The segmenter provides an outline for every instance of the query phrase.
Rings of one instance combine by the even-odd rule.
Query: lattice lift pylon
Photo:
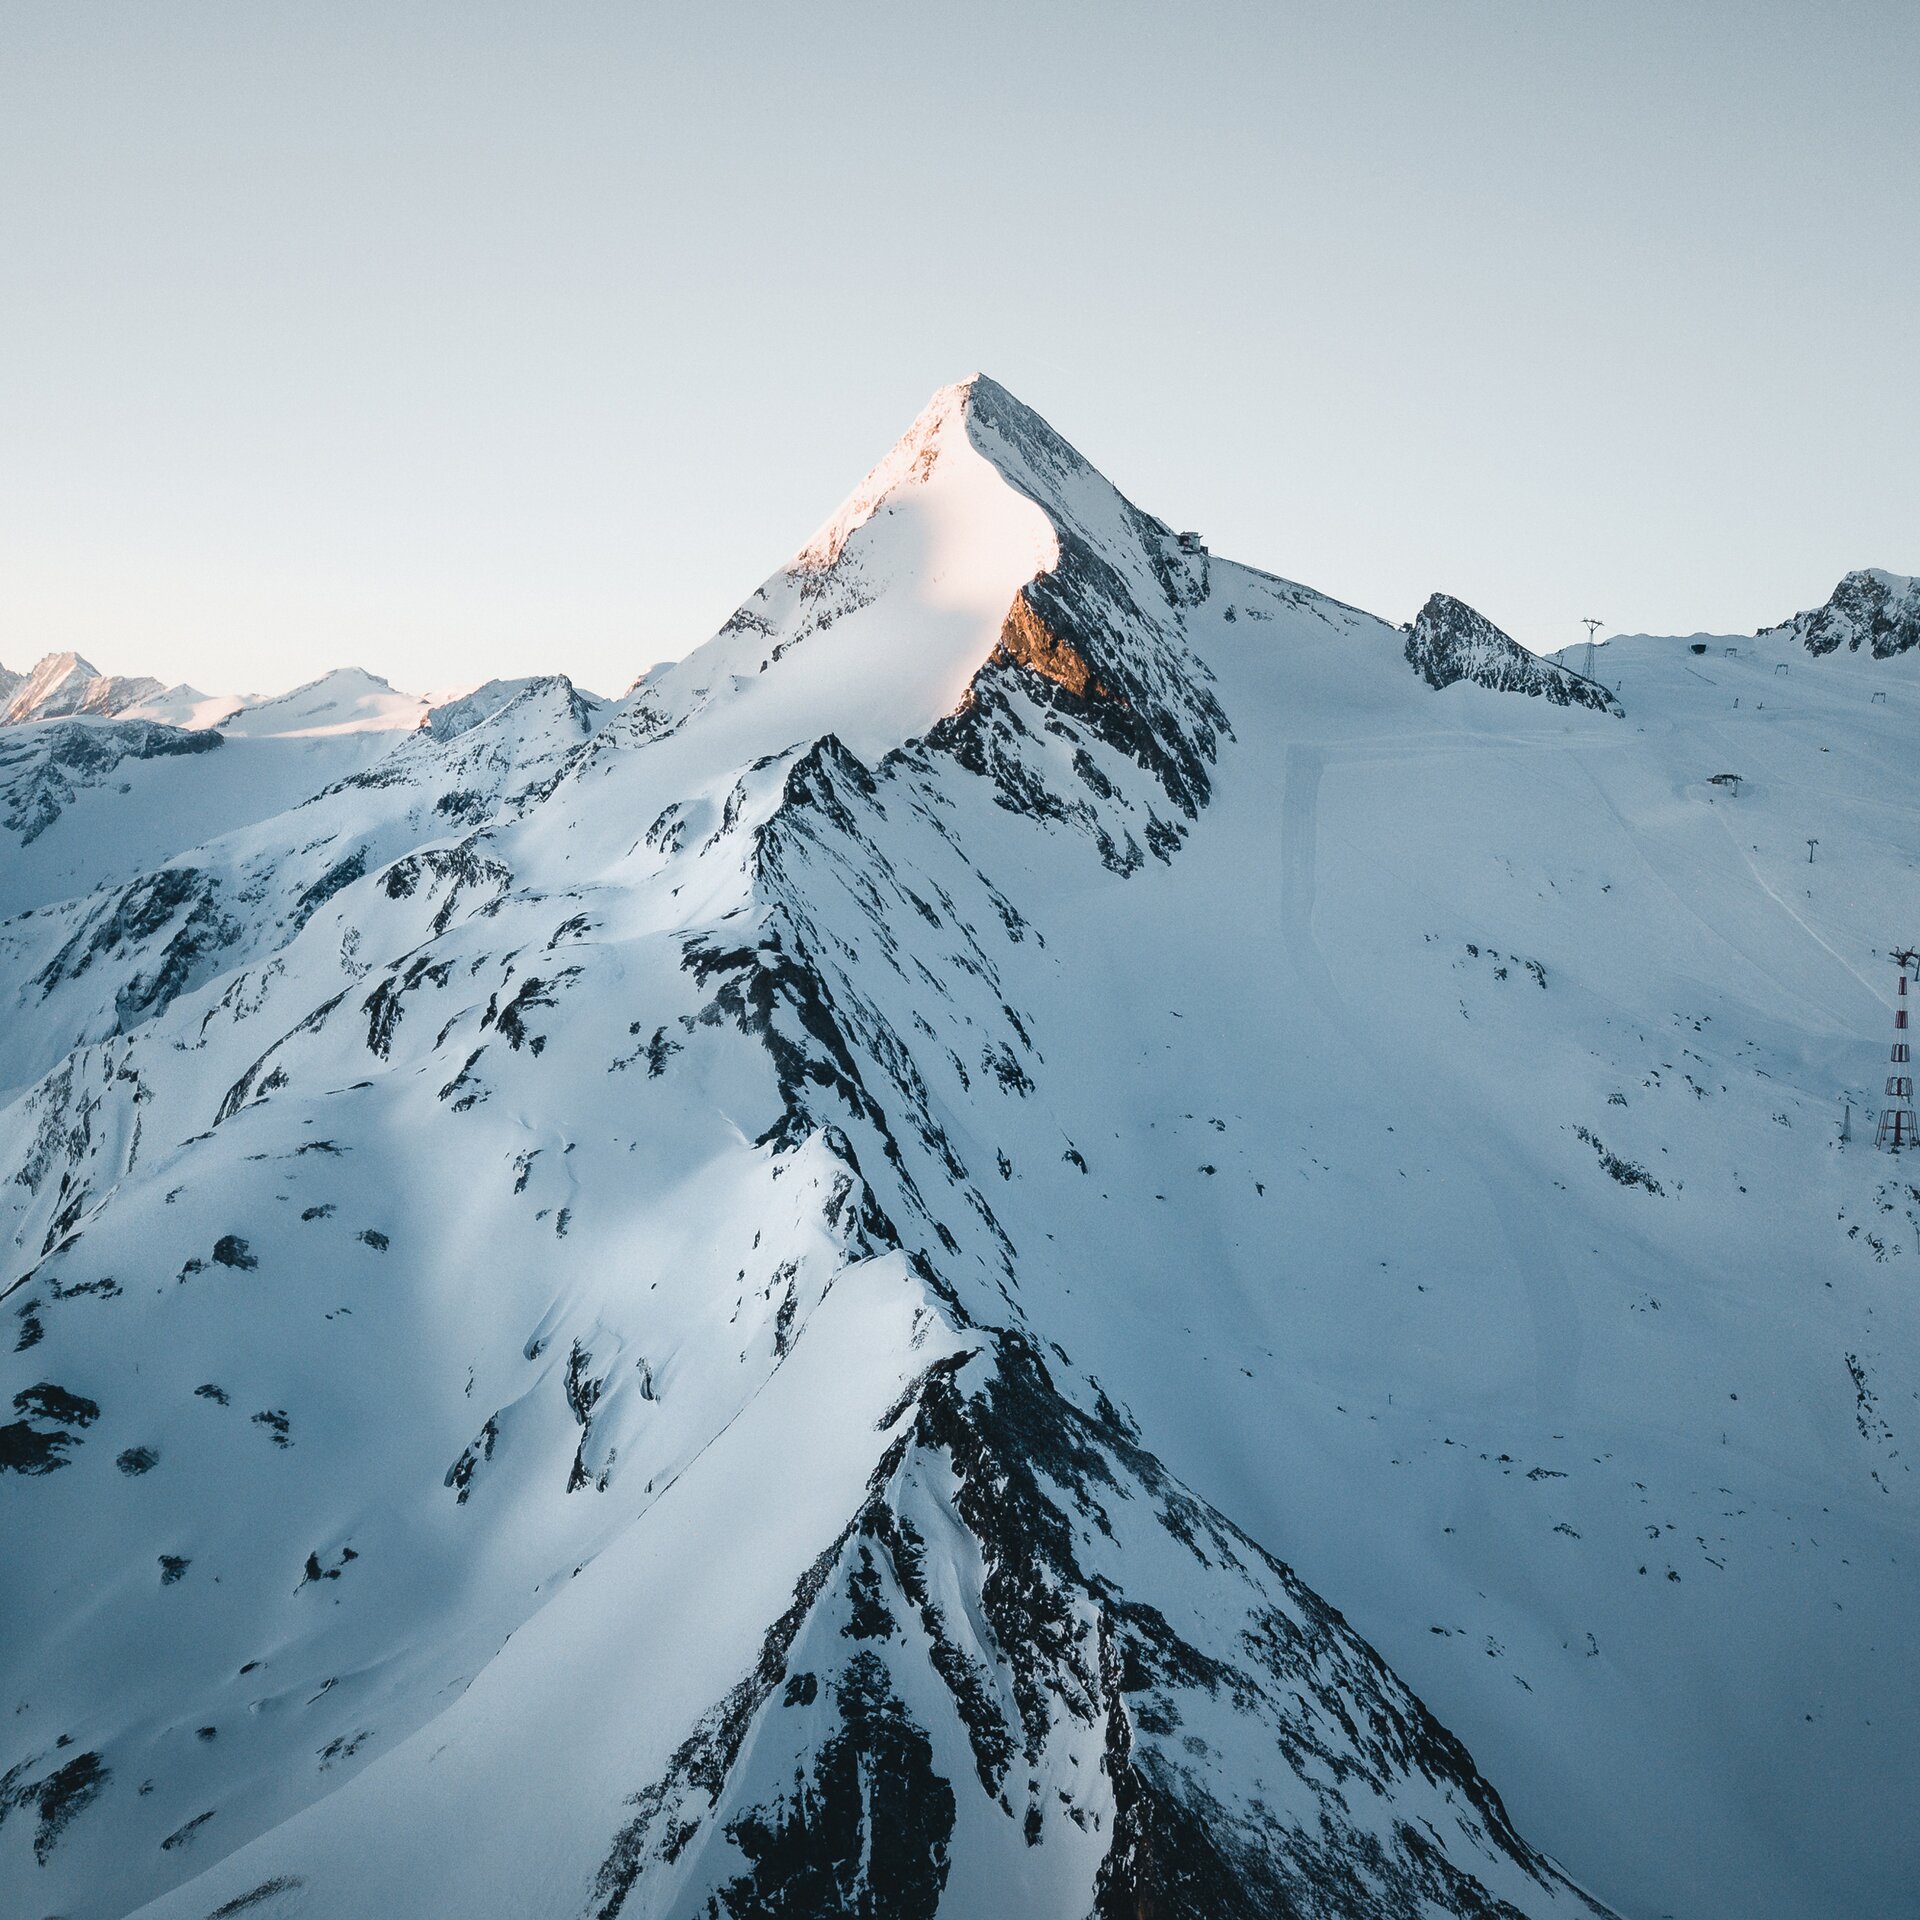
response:
[[[1894,1020],[1895,1032],[1890,1054],[1890,1070],[1885,1089],[1887,1104],[1882,1113],[1876,1135],[1875,1147],[1896,1152],[1920,1146],[1920,1134],[1916,1133],[1909,1032],[1909,977],[1920,960],[1920,952],[1906,948],[1893,954],[1900,970]]]

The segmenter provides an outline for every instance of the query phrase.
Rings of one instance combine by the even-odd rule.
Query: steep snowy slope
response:
[[[1879,914],[1912,881],[1915,813],[1889,782],[1920,702],[1905,660],[1842,673],[1649,641],[1607,649],[1619,700],[1551,667],[1515,680],[1497,628],[1437,601],[1418,637],[1176,539],[990,381],[945,391],[824,532],[695,655],[646,681],[608,723],[557,682],[479,695],[310,803],[0,932],[14,1093],[0,1116],[12,1424],[0,1424],[10,1728],[0,1763],[0,1887],[28,1911],[115,1915],[1590,1913],[1418,1697],[1468,1739],[1532,1840],[1624,1912],[1892,1911],[1916,1866],[1901,1823],[1915,1785],[1910,1583],[1913,1192],[1828,1125],[1835,1091],[1866,1086],[1886,1019]]]

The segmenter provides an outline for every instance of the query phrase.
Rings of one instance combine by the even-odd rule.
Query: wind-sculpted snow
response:
[[[1470,606],[1438,592],[1425,603],[1408,632],[1404,657],[1436,691],[1464,680],[1495,691],[1514,692],[1544,698],[1554,705],[1580,705],[1618,715],[1623,709],[1607,689],[1565,667],[1554,665],[1527,651]]]
[[[1841,650],[1858,653],[1863,649],[1875,659],[1885,659],[1920,647],[1920,580],[1875,569],[1847,573],[1823,606],[1797,615],[1761,636],[1778,635],[1798,640],[1816,657]]]
[[[556,680],[480,690],[282,811],[0,928],[10,1092],[0,1110],[1,1491],[9,1550],[0,1865],[9,1910],[181,1920],[228,1914],[686,1916],[1576,1914],[1598,1911],[1537,1843],[1623,1908],[1808,1912],[1793,1862],[1758,1855],[1776,1829],[1861,1911],[1895,1883],[1858,1837],[1902,1799],[1914,1702],[1897,1673],[1851,1682],[1857,1638],[1899,1625],[1912,1500],[1901,1389],[1914,1338],[1906,1272],[1920,1195],[1820,1143],[1825,1060],[1869,1011],[1866,931],[1778,860],[1795,739],[1766,662],[1767,733],[1688,713],[1656,739],[1597,711],[1465,682],[1437,701],[1387,624],[1174,537],[991,381],[946,390],[830,524],[705,646],[604,714]],[[1719,1747],[1687,1667],[1749,1658],[1715,1689],[1781,1705],[1727,1737],[1777,1748],[1797,1796],[1778,1806]],[[1914,716],[1891,680],[1887,709],[1850,690],[1851,760],[1816,687],[1806,761],[1841,791]],[[1861,801],[1832,855],[1852,901],[1904,871],[1897,817]],[[1624,660],[1634,708],[1675,706],[1702,677],[1664,651]],[[1414,1689],[1501,1758],[1488,1781]],[[1747,773],[1738,800],[1656,755]]]

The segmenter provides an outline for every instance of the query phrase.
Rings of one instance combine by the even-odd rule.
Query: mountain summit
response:
[[[10,1562],[0,1864],[7,1905],[89,1920],[549,1912],[577,1916],[1493,1916],[1885,1906],[1907,1879],[1884,1846],[1914,1787],[1914,1688],[1860,1647],[1899,1642],[1913,1501],[1897,1388],[1914,1345],[1907,1196],[1870,1155],[1828,1144],[1831,1089],[1861,1087],[1883,1018],[1865,907],[1903,859],[1895,813],[1863,803],[1920,702],[1900,660],[1775,683],[1771,661],[1620,642],[1627,727],[1610,699],[1442,598],[1408,631],[1225,558],[1132,505],[1038,416],[980,376],[942,392],[842,507],[706,644],[608,707],[553,677],[497,684],[382,734],[401,697],[368,676],[331,676],[214,751],[126,758],[39,831],[27,855],[95,859],[89,878],[0,922],[0,1311],[11,1334],[0,1451]],[[1797,757],[1816,733],[1831,830],[1808,886]],[[117,802],[144,821],[215,822],[131,863],[108,827]],[[256,783],[305,761],[318,776],[278,805]]]
[[[71,651],[43,656],[27,674],[12,673],[0,666],[0,726],[86,714],[113,715],[124,711],[163,691],[161,681],[146,677],[107,676]]]
[[[1874,659],[1884,659],[1920,647],[1920,580],[1875,569],[1847,573],[1823,606],[1800,614],[1763,634],[1788,635],[1802,642],[1815,657],[1844,648],[1857,653],[1864,648]]]

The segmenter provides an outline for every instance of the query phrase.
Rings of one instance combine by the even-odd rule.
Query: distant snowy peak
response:
[[[0,668],[0,724],[13,724],[85,714],[116,715],[164,691],[160,681],[149,677],[107,676],[75,652],[44,655],[24,676]]]
[[[142,698],[125,709],[120,717],[153,721],[170,726],[193,730],[219,727],[247,702],[246,696],[209,694],[189,684],[180,683]]]
[[[242,738],[339,735],[347,733],[409,731],[421,725],[429,709],[420,696],[400,692],[384,679],[359,668],[339,668],[286,693],[264,700],[249,700],[220,721],[223,730]]]
[[[612,706],[604,699],[579,692],[564,675],[488,682],[471,693],[433,708],[419,725],[368,766],[329,791],[409,786],[438,793],[434,811],[448,822],[469,826],[518,812],[545,793],[575,752],[597,732]]]
[[[0,667],[0,726],[58,719],[135,719],[188,730],[218,727],[244,737],[282,737],[410,730],[422,723],[430,709],[427,700],[394,689],[386,680],[359,668],[341,668],[283,694],[265,698],[253,695],[210,695],[186,684],[169,686],[153,676],[108,676],[72,651],[45,656],[25,675]]]
[[[1532,654],[1467,604],[1442,593],[1433,594],[1409,628],[1404,657],[1436,691],[1464,680],[1492,690],[1541,697],[1556,705],[1578,705],[1618,715],[1624,711],[1608,688]]]
[[[606,700],[575,688],[564,674],[491,680],[463,695],[431,706],[420,724],[421,730],[437,741],[452,740],[516,703],[531,705],[547,694],[564,701],[587,729],[611,705]]]
[[[1761,630],[1761,636],[1782,635],[1796,638],[1816,657],[1844,649],[1883,659],[1920,647],[1920,580],[1875,569],[1849,571],[1823,606],[1799,613],[1775,627]]]

